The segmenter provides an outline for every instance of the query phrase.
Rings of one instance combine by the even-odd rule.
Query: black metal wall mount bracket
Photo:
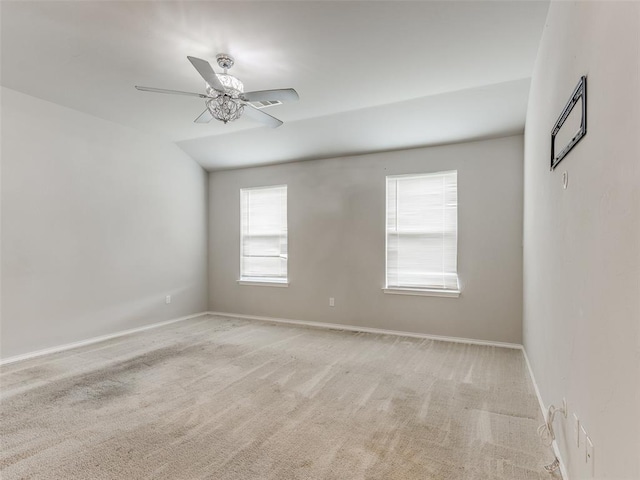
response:
[[[587,77],[583,75],[555,124],[551,133],[551,157],[550,170],[554,170],[556,167],[571,150],[587,133]],[[566,120],[576,105],[582,99],[581,123],[580,127],[569,143],[565,146],[556,154],[557,148],[555,144],[557,135]]]

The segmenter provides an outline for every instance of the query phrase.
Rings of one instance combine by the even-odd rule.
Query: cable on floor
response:
[[[555,433],[553,427],[553,423],[556,413],[561,413],[566,419],[567,415],[567,410],[566,401],[563,400],[563,405],[559,408],[554,406],[553,404],[549,406],[546,418],[546,422],[538,428],[537,432],[540,437],[543,444],[550,447],[555,439]],[[557,456],[555,456],[554,460],[551,464],[543,466],[548,473],[554,473],[559,467],[559,460]]]

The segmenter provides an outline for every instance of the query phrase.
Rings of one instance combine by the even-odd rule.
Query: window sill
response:
[[[238,285],[250,286],[285,287],[289,287],[289,281],[271,280],[242,280],[238,280]]]
[[[386,294],[405,295],[424,296],[447,297],[458,298],[461,294],[460,290],[421,289],[399,288],[382,288],[383,292]]]

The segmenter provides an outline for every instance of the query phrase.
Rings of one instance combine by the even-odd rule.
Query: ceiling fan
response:
[[[208,123],[214,118],[226,124],[239,118],[244,114],[273,128],[279,127],[284,122],[260,110],[262,108],[300,99],[297,93],[293,88],[244,92],[244,87],[241,81],[227,72],[234,64],[233,58],[227,54],[218,54],[216,58],[219,66],[224,69],[224,73],[220,74],[215,73],[210,63],[202,59],[188,56],[188,59],[205,81],[206,94],[179,91],[139,86],[134,87],[139,90],[158,93],[193,96],[205,99],[206,108],[203,113],[194,120],[195,123]]]

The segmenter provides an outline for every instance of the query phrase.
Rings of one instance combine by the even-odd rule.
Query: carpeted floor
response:
[[[301,328],[219,317],[207,316],[65,352],[1,367],[1,479],[169,479],[262,480],[323,479],[436,480],[549,479],[542,466],[554,459],[550,450],[541,446],[535,430],[543,421],[521,351],[515,350],[391,336]]]

